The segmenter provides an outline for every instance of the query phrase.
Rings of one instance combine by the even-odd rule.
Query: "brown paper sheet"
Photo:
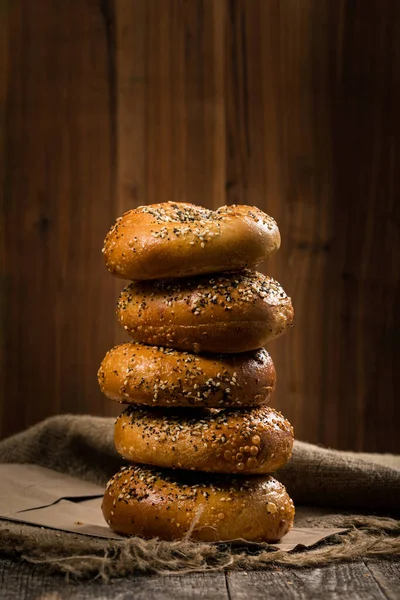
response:
[[[35,465],[19,464],[0,464],[0,518],[91,536],[120,540],[125,539],[111,530],[105,523],[100,507],[104,489],[100,486]],[[288,551],[298,547],[310,547],[334,534],[346,531],[346,529],[294,528],[277,544],[273,544],[273,548]]]
[[[37,465],[25,464],[0,464],[0,514],[5,516],[27,510],[48,506],[62,499],[74,499],[96,497],[102,496],[104,492],[102,487]]]

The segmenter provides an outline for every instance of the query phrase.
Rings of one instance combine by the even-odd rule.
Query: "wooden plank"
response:
[[[10,5],[8,0],[0,0],[0,113],[0,381],[4,386],[5,376],[5,354],[6,350],[5,346],[1,341],[5,339],[5,324],[7,317],[6,310],[4,289],[6,285],[5,235],[5,186],[6,164],[6,133],[8,82],[8,68],[9,62],[8,51],[9,19]],[[0,400],[0,436],[4,419],[5,403]]]
[[[331,214],[332,236],[329,252],[329,265],[325,276],[326,308],[324,349],[326,365],[322,394],[320,431],[325,443],[330,446],[398,452],[400,443],[390,424],[399,414],[399,406],[389,400],[400,383],[397,365],[400,351],[396,340],[400,325],[394,306],[399,287],[399,272],[395,264],[400,252],[400,239],[398,231],[400,208],[395,199],[399,193],[394,147],[400,133],[400,122],[394,115],[400,100],[399,28],[400,22],[400,6],[398,2],[377,3],[369,1],[357,1],[352,7],[347,3],[335,3],[327,33],[331,35],[331,49],[333,92],[331,99],[332,159],[334,201]]]
[[[390,600],[398,598],[400,566],[398,559],[371,559],[345,564],[339,564],[318,568],[293,569],[287,568],[271,568],[266,571],[248,572],[209,573],[164,576],[150,575],[141,575],[115,580],[106,585],[99,581],[81,582],[68,585],[63,576],[48,575],[40,566],[0,559],[0,600],[26,600],[42,598],[77,599],[83,600],[100,597],[105,600],[118,597],[131,598],[137,600],[172,600],[176,598],[191,599],[199,598],[241,600],[256,600],[268,597],[287,600],[320,600],[322,591],[326,600],[340,600],[341,598],[381,600],[386,597]]]
[[[146,50],[147,77],[146,98],[147,115],[146,120],[146,203],[172,200],[192,202],[209,206],[219,206],[225,202],[225,162],[224,149],[225,131],[224,108],[224,28],[225,0],[194,0],[188,3],[181,0],[156,0],[147,4],[148,10],[148,24]]]
[[[146,100],[147,81],[146,68],[146,45],[148,10],[148,4],[140,0],[114,0],[109,3],[109,12],[114,18],[114,53],[111,57],[115,64],[116,144],[116,185],[112,219],[106,228],[105,233],[116,218],[132,208],[147,203],[146,176],[147,155],[145,151],[147,145],[146,134],[147,105]],[[129,339],[117,322],[113,310],[124,282],[108,276],[109,287],[114,289],[113,299],[110,308],[112,312],[110,326],[114,335],[108,337],[104,353],[116,344]],[[120,407],[115,407],[115,414],[120,413]]]
[[[43,569],[23,563],[0,558],[0,600],[29,600],[43,597],[54,592],[61,584],[62,577],[54,578],[45,575]]]
[[[115,48],[117,111],[116,116],[117,138],[117,184],[115,210],[115,218],[134,207],[146,203],[145,177],[146,169],[146,155],[143,150],[146,144],[145,132],[146,116],[146,45],[147,3],[140,0],[115,0],[114,4],[115,20]]]
[[[134,584],[135,590],[131,597],[136,600],[162,600],[191,599],[228,600],[229,596],[226,587],[225,578],[223,573],[194,573],[186,575],[177,575],[159,576],[155,575],[138,577],[131,579],[129,583],[125,582],[125,585],[121,585],[120,589],[122,593],[132,589],[132,583]],[[104,586],[97,588],[103,592]],[[110,595],[110,599],[116,597]]]
[[[242,572],[228,572],[227,577],[227,584],[231,600],[264,600],[267,596],[272,598],[292,600],[320,600],[322,597],[327,600],[340,600],[345,597],[354,600],[384,600],[386,597],[361,560],[357,562],[337,564],[319,568],[285,569],[272,569],[267,571],[240,573]]]
[[[393,559],[383,559],[379,560],[375,559],[364,559],[364,564],[380,588],[383,594],[390,600],[397,600],[400,596],[400,561],[395,558]]]
[[[98,389],[95,374],[114,329],[114,284],[106,274],[101,258],[102,241],[113,216],[113,175],[114,154],[108,66],[106,24],[98,5],[89,0],[66,3],[55,0],[44,0],[38,4],[27,1],[13,3],[10,16],[6,138],[7,148],[7,168],[5,186],[5,284],[2,290],[7,318],[2,343],[6,351],[4,395],[14,407],[2,416],[1,435],[12,433],[57,412],[87,412],[109,414],[112,403],[103,398]]]
[[[165,576],[151,575],[142,575],[111,581],[108,585],[99,581],[74,583],[68,584],[63,576],[49,576],[41,567],[0,559],[0,600],[87,600],[97,598],[104,600],[119,598],[139,600],[166,600],[206,598],[210,600],[224,600],[228,598],[224,573],[199,573],[182,576],[176,575]]]

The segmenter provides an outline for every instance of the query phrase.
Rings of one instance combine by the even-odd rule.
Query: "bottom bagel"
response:
[[[240,539],[256,542],[277,542],[287,533],[293,524],[294,516],[294,506],[283,485],[271,477],[210,476],[200,473],[160,470],[145,466],[132,465],[123,468],[108,482],[102,505],[103,514],[109,526],[119,534],[171,540],[183,538],[190,530],[190,538],[202,541],[226,541]]]

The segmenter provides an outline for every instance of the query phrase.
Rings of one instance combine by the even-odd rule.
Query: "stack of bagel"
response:
[[[99,386],[109,399],[128,405],[115,424],[115,444],[118,451],[129,462],[108,483],[102,507],[106,521],[112,529],[122,534],[171,540],[186,537],[206,541],[244,540],[277,542],[293,525],[294,506],[284,487],[270,475],[287,463],[293,448],[293,429],[281,414],[268,406],[276,381],[274,365],[264,346],[293,324],[293,309],[290,299],[276,281],[256,271],[257,266],[280,247],[280,234],[275,221],[254,206],[225,206],[215,211],[185,203],[165,203],[135,208],[119,218],[106,237],[103,251],[107,267],[113,275],[132,281],[122,292],[117,305],[118,321],[134,341],[121,344],[107,353],[98,372]]]

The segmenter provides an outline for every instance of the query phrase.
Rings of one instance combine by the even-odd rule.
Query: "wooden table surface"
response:
[[[398,600],[400,596],[400,559],[366,559],[351,563],[335,564],[320,568],[305,568],[299,569],[277,568],[256,572],[242,572],[216,573],[162,576],[152,575],[140,575],[115,581],[109,584],[94,581],[76,584],[66,583],[64,576],[52,576],[44,573],[41,567],[0,559],[0,599],[9,600],[20,599],[27,600],[96,599],[175,600],[204,598],[212,600],[259,600],[267,598],[295,600],[337,600]]]

